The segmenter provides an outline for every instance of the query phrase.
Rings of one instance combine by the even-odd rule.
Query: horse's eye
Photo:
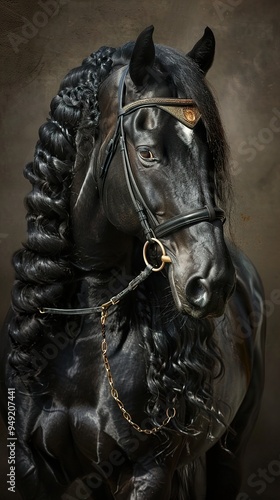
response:
[[[157,159],[154,155],[152,151],[147,148],[143,148],[143,147],[138,149],[138,153],[140,157],[140,159],[145,161],[146,162],[152,162],[156,160]]]
[[[146,160],[150,160],[154,159],[153,153],[149,150],[143,150],[139,152],[139,153],[141,157],[142,158]]]

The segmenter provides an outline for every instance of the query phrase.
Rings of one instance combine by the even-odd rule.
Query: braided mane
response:
[[[46,319],[38,315],[38,308],[54,304],[58,307],[67,301],[69,285],[75,278],[75,270],[70,261],[72,246],[70,234],[69,208],[70,190],[76,154],[76,136],[80,129],[93,131],[97,125],[99,115],[97,99],[97,92],[100,84],[109,73],[112,65],[112,55],[116,49],[104,47],[84,60],[81,66],[70,71],[62,82],[58,94],[51,102],[50,119],[39,129],[39,139],[35,150],[34,161],[26,166],[24,173],[34,188],[26,198],[28,234],[27,242],[13,257],[16,278],[12,293],[12,305],[16,315],[10,324],[9,333],[13,347],[9,361],[16,371],[26,375],[32,370],[29,351],[31,347],[39,341],[47,327]]]

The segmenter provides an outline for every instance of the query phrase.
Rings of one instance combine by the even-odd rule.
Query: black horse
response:
[[[158,500],[206,499],[229,500],[236,498],[241,484],[241,458],[258,413],[263,384],[264,319],[262,286],[253,265],[241,252],[224,240],[223,223],[230,210],[231,187],[227,163],[227,147],[215,101],[204,80],[214,58],[215,40],[210,28],[187,55],[152,42],[153,26],[140,33],[136,42],[115,49],[103,47],[67,75],[51,105],[50,119],[41,127],[33,163],[26,165],[25,174],[34,187],[27,199],[28,240],[14,257],[16,278],[12,295],[12,309],[5,323],[1,341],[2,359],[8,359],[1,376],[3,412],[7,422],[7,400],[15,398],[15,420],[9,403],[8,433],[16,432],[16,485],[24,500],[69,498],[66,488],[77,479],[76,498]]]

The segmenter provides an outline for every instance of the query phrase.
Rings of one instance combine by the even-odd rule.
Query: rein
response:
[[[124,417],[135,430],[147,434],[155,434],[168,424],[176,415],[175,407],[167,408],[166,416],[161,424],[149,429],[143,429],[133,421],[131,416],[124,406],[115,387],[107,354],[107,345],[105,329],[108,310],[112,305],[116,305],[129,293],[140,285],[153,272],[158,272],[162,270],[166,263],[172,263],[171,258],[166,254],[164,246],[158,238],[165,237],[171,233],[200,222],[217,220],[225,221],[225,215],[223,210],[217,207],[207,206],[198,209],[190,213],[176,215],[169,220],[159,224],[157,220],[145,202],[133,174],[127,149],[124,125],[124,117],[139,109],[150,107],[157,107],[170,114],[189,128],[194,128],[201,116],[197,107],[192,99],[170,98],[161,98],[141,99],[123,106],[123,102],[125,87],[125,79],[128,72],[127,67],[122,74],[118,91],[118,117],[114,134],[107,146],[105,158],[100,175],[103,181],[102,191],[112,159],[119,144],[122,157],[124,170],[128,189],[146,239],[143,249],[143,259],[147,267],[128,283],[127,287],[118,294],[114,296],[107,302],[95,307],[70,309],[43,307],[39,309],[40,314],[77,315],[85,315],[95,313],[101,313],[102,342],[101,351],[112,397],[116,402]],[[160,264],[157,268],[148,263],[147,252],[149,244],[155,244],[159,246],[161,251]]]
[[[126,410],[123,403],[119,397],[117,389],[115,388],[110,365],[107,354],[106,328],[105,328],[108,310],[111,306],[119,303],[121,299],[143,282],[152,272],[157,272],[161,271],[167,262],[171,262],[170,257],[166,255],[164,247],[160,241],[155,238],[152,238],[152,242],[158,244],[162,252],[161,259],[161,265],[158,267],[153,267],[148,261],[146,253],[150,242],[147,240],[143,249],[143,257],[147,267],[135,278],[129,282],[128,286],[118,294],[112,297],[108,302],[104,303],[100,306],[88,308],[69,309],[49,308],[40,308],[39,311],[42,315],[47,313],[63,315],[83,315],[97,312],[101,313],[101,325],[102,339],[101,348],[102,356],[110,388],[111,395],[116,402],[123,416],[134,429],[140,433],[144,433],[148,435],[155,434],[160,431],[163,427],[167,426],[171,419],[175,417],[176,413],[176,408],[174,407],[166,409],[166,416],[160,425],[155,426],[150,429],[146,428],[142,428],[132,420],[130,413]]]

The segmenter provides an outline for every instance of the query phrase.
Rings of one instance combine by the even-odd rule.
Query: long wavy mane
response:
[[[12,295],[12,303],[15,314],[9,330],[13,348],[9,361],[16,372],[23,376],[39,377],[41,373],[34,371],[30,357],[30,348],[39,345],[50,326],[50,322],[60,320],[47,318],[38,313],[39,307],[71,307],[71,298],[75,289],[77,273],[73,260],[73,242],[71,238],[70,201],[71,185],[79,155],[83,155],[82,149],[77,146],[83,143],[83,138],[91,136],[94,145],[94,138],[98,131],[99,112],[97,98],[98,89],[101,83],[118,64],[124,64],[129,61],[134,44],[130,43],[118,49],[103,47],[82,62],[81,66],[71,71],[63,81],[56,97],[52,100],[49,120],[40,129],[33,163],[27,165],[25,175],[34,188],[26,198],[28,231],[28,238],[24,247],[15,254],[13,261],[16,277]],[[203,410],[208,415],[210,411],[206,403],[211,399],[211,374],[216,364],[219,374],[222,365],[216,345],[211,335],[208,323],[176,316],[174,311],[166,315],[165,326],[154,325],[156,332],[152,332],[148,324],[147,304],[142,307],[142,320],[147,326],[143,331],[143,341],[146,356],[148,389],[151,395],[147,410],[154,419],[162,407],[164,399],[172,403],[175,397],[187,401],[188,419],[184,415],[177,419],[177,427],[182,431]],[[217,197],[224,206],[230,198],[231,188],[227,163],[227,146],[215,101],[196,64],[189,57],[187,66],[185,56],[170,48],[156,45],[156,67],[178,89],[187,97],[195,100],[201,112],[206,129],[208,142],[213,159],[213,180]]]
[[[221,376],[224,370],[223,362],[212,334],[211,322],[207,320],[203,321],[198,321],[190,317],[179,315],[172,305],[172,298],[170,292],[166,289],[164,297],[158,300],[156,286],[153,295],[154,299],[148,302],[142,290],[138,292],[136,310],[141,329],[143,348],[143,354],[146,360],[147,372],[147,383],[150,395],[146,409],[147,413],[155,425],[164,419],[167,408],[175,407],[178,413],[172,423],[178,430],[189,435],[197,435],[200,431],[197,425],[196,418],[203,419],[210,422],[211,417],[223,425],[223,415],[216,410],[217,405],[213,397],[212,384],[213,379]]]

